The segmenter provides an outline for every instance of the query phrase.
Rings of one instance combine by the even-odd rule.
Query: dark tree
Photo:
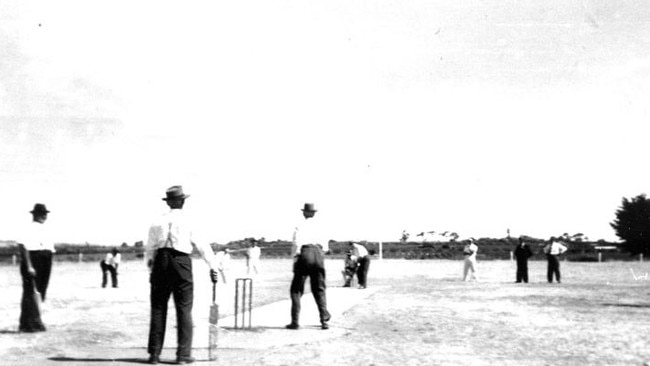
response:
[[[637,254],[641,253],[646,254],[650,254],[650,200],[646,198],[645,193],[631,199],[623,198],[621,207],[616,212],[616,219],[610,224],[615,231],[617,236],[622,240],[624,249],[632,254]]]

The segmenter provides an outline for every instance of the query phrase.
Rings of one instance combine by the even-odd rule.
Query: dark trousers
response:
[[[156,253],[150,278],[151,288],[151,313],[148,348],[148,352],[153,355],[160,355],[164,341],[169,298],[173,295],[177,319],[177,341],[178,345],[176,356],[181,357],[191,356],[193,328],[192,317],[193,295],[193,288],[192,265],[190,255],[171,249],[159,249]]]
[[[555,277],[558,283],[561,283],[560,265],[558,257],[555,255],[547,255],[548,262],[547,277],[548,282],[551,283],[553,282],[553,275],[555,275]]]
[[[102,287],[106,287],[107,283],[107,274],[110,273],[112,286],[114,288],[118,287],[118,282],[117,263],[114,267],[110,265],[106,264],[104,260],[100,261],[100,266],[102,270]]]
[[[46,294],[49,283],[52,266],[53,255],[51,251],[47,250],[38,250],[36,251],[29,251],[29,253],[32,265],[36,273],[36,277],[34,279],[35,285],[37,290],[41,295],[43,302],[46,298]]]
[[[322,251],[319,247],[310,245],[302,246],[301,252],[294,266],[294,275],[290,289],[290,295],[292,303],[291,312],[291,320],[293,324],[299,324],[299,318],[301,306],[301,298],[304,292],[306,278],[309,276],[312,293],[318,308],[321,323],[330,320],[330,315],[327,309],[326,294],[326,289],[324,259]]]
[[[523,282],[528,283],[528,261],[526,260],[517,260],[516,282],[519,283],[523,281]]]
[[[367,284],[367,276],[369,268],[370,260],[369,256],[365,256],[358,259],[359,267],[358,265],[357,271],[357,275],[359,286],[363,287],[365,288]]]
[[[35,278],[29,275],[27,269],[27,264],[25,258],[22,259],[20,267],[23,291],[21,302],[21,312],[19,320],[19,330],[29,332],[40,331],[44,331],[45,327],[41,320],[40,307],[40,303],[45,300],[45,296],[49,281],[52,265],[52,252],[44,250],[42,251],[29,251],[28,253],[33,267],[36,273]]]

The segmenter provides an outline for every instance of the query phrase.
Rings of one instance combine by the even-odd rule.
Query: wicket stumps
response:
[[[252,302],[253,282],[252,278],[237,278],[235,284],[235,294],[234,317],[234,329],[243,328],[251,328],[252,310]],[[239,313],[241,309],[241,327],[239,324]],[[248,323],[246,326],[246,314],[248,311]]]

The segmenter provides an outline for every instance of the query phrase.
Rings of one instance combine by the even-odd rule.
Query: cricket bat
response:
[[[41,293],[37,290],[36,285],[34,280],[32,280],[32,285],[34,289],[33,296],[33,301],[40,317],[40,316],[42,309],[42,297]]]
[[[216,283],[213,283],[212,294],[212,304],[210,305],[209,328],[209,360],[216,360],[217,356],[218,330],[219,306],[216,302]]]

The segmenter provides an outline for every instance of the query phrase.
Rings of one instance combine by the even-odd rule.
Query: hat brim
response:
[[[184,194],[183,196],[175,197],[168,197],[162,198],[163,201],[167,201],[171,199],[173,200],[174,199],[185,199],[190,197],[190,195],[186,195]]]
[[[313,209],[307,209],[307,210],[303,208],[304,209],[300,209],[304,212],[316,212],[319,210]]]
[[[50,211],[48,210],[31,210],[30,213],[50,213]]]

